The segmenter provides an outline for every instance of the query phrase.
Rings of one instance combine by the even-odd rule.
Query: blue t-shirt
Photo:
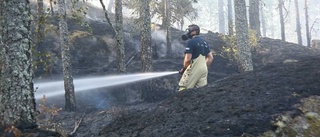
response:
[[[199,36],[196,36],[194,37],[187,42],[186,50],[185,53],[191,53],[192,55],[192,59],[193,59],[197,58],[200,54],[204,56],[208,56],[207,55],[210,51],[210,50],[207,43],[203,38]]]

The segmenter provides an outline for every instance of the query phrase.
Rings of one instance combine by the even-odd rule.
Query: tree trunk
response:
[[[309,1],[305,0],[305,13],[306,27],[306,32],[307,46],[310,47],[311,45],[311,41],[310,43],[311,39],[309,28],[309,21],[308,6],[308,2]]]
[[[5,0],[1,2],[0,12],[1,20],[1,32],[0,36],[1,52],[1,71],[0,110],[0,124],[3,126],[10,126],[12,125],[17,127],[32,128],[36,127],[36,111],[34,94],[33,81],[32,51],[31,36],[31,15],[30,4],[28,0]]]
[[[112,9],[114,5],[114,0],[109,0],[108,7],[108,11],[112,13]]]
[[[283,5],[284,1],[282,0],[278,0],[279,15],[280,17],[281,33],[281,39],[284,41],[286,41],[285,34],[285,27],[283,13]]]
[[[301,26],[300,21],[299,8],[298,1],[297,0],[293,1],[295,2],[296,14],[296,30],[297,34],[298,44],[302,45],[302,41]]]
[[[44,36],[44,19],[45,21],[44,14],[44,10],[43,6],[44,6],[43,0],[37,0],[37,26],[36,30],[37,36],[37,44],[41,44],[43,40]]]
[[[141,27],[141,55],[142,67],[142,71],[147,72],[152,71],[152,67],[151,48],[151,30],[150,26],[151,22],[150,13],[150,5],[149,7],[150,0],[141,0],[141,12],[140,10],[141,21],[142,23],[140,29]]]
[[[117,69],[118,73],[125,73],[126,71],[125,56],[125,52],[123,36],[123,24],[122,7],[122,0],[116,0],[115,15],[116,21],[116,26],[115,26],[112,24],[105,6],[103,0],[99,0],[101,4],[105,14],[105,17],[112,29],[115,33],[117,46]]]
[[[140,0],[140,13],[141,27],[140,25],[141,31],[141,53],[142,71],[144,72],[148,72],[152,71],[152,57],[151,38],[151,30],[150,26],[151,22],[150,13],[150,4],[149,6],[150,0]],[[148,80],[146,88],[143,88],[142,91],[142,100],[150,100],[151,96],[152,86],[151,87],[152,82]]]
[[[262,30],[262,36],[265,37],[266,37],[266,24],[264,10],[263,8],[264,6],[261,2],[260,7],[261,20]]]
[[[171,15],[170,11],[171,13],[170,6],[170,0],[164,0],[165,4],[164,2],[165,6],[164,5],[165,9],[165,14],[166,18],[165,19],[166,23],[164,24],[166,24],[165,29],[166,27],[166,40],[167,44],[166,57],[169,58],[172,56],[172,50],[171,35],[170,26],[171,28]]]
[[[45,20],[44,9],[44,5],[43,0],[37,0],[37,15],[36,22],[37,20],[36,26],[35,35],[35,48],[34,52],[36,56],[34,57],[35,61],[34,60],[36,67],[35,72],[39,71],[37,70],[41,71],[45,70],[45,64],[40,60],[47,60],[47,56],[44,56],[45,52],[43,48],[40,47],[43,45],[43,41],[45,36],[44,31]]]
[[[183,31],[184,21],[183,16],[180,21],[180,28],[181,26],[180,30]]]
[[[228,0],[228,24],[229,36],[233,35],[234,31],[232,30],[234,29],[233,26],[234,28],[233,21],[233,11],[232,4],[232,0]]]
[[[123,33],[123,24],[122,7],[122,0],[116,0],[115,7],[115,11],[116,27],[115,25],[116,36],[118,48],[117,47],[118,63],[118,72],[120,73],[124,73],[126,72],[125,61],[125,54],[124,50],[125,50],[124,46]]]
[[[219,0],[218,3],[219,20],[219,33],[225,34],[225,25],[224,10],[224,3],[223,1],[225,0]]]
[[[271,33],[271,37],[270,35],[271,38],[275,38],[275,29],[276,27],[275,26],[279,24],[274,24],[273,22],[271,25],[270,23],[269,29]],[[275,17],[276,16],[273,11],[272,13],[273,10],[273,7],[271,6],[269,6],[269,11],[272,11],[270,13],[270,17]]]
[[[50,5],[52,18],[54,15],[53,2],[53,1],[54,0],[50,0]]]
[[[256,36],[259,37],[261,36],[260,25],[259,9],[259,4],[260,6],[259,0],[250,0],[249,14],[249,18],[250,28],[256,32]]]
[[[58,0],[59,11],[60,17],[59,25],[60,35],[60,43],[62,55],[63,76],[64,78],[65,98],[66,103],[65,106],[65,110],[68,111],[75,111],[76,109],[76,103],[74,87],[73,83],[72,72],[70,54],[70,49],[68,37],[68,26],[66,20],[66,10],[65,1],[63,0]]]
[[[166,12],[166,6],[165,8],[166,4],[166,0],[162,0],[160,4],[159,2],[160,6],[160,7],[164,7],[162,8],[159,8],[162,19],[161,29],[165,29],[167,25],[167,21],[166,17],[167,19]]]
[[[250,71],[253,70],[252,59],[251,53],[251,49],[249,43],[247,18],[246,9],[246,5],[245,0],[236,0],[235,2],[234,0],[235,18],[236,37],[237,41],[237,54],[239,66],[239,70],[242,72],[246,71]]]

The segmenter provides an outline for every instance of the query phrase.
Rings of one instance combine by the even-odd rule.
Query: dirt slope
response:
[[[215,82],[211,82],[208,86],[183,92],[177,93],[173,96],[159,103],[151,110],[143,110],[127,113],[113,120],[110,124],[100,131],[99,136],[166,136],[170,137],[183,136],[233,136],[250,135],[255,136],[276,128],[270,123],[278,116],[287,111],[292,111],[293,115],[298,115],[302,112],[292,106],[300,102],[301,99],[309,96],[320,95],[320,81],[319,58],[316,52],[311,52],[311,49],[301,50],[298,46],[291,43],[286,43],[287,50],[282,47],[272,50],[283,51],[283,55],[270,52],[270,56],[265,55],[265,59],[278,56],[279,60],[273,61],[254,71],[241,74],[236,74]]]
[[[212,137],[257,136],[265,132],[276,128],[272,123],[278,116],[284,113],[290,113],[291,116],[299,116],[302,112],[293,105],[300,103],[301,99],[311,96],[320,95],[320,87],[319,52],[312,49],[293,44],[271,39],[261,39],[261,48],[253,52],[253,58],[255,65],[255,71],[241,74],[237,74],[223,59],[217,57],[209,73],[210,77],[210,81],[206,87],[184,91],[185,92],[174,93],[160,102],[150,103],[142,103],[120,106],[115,105],[103,110],[90,110],[83,118],[82,122],[74,135],[78,137],[94,137],[99,136],[104,137],[131,136],[148,137],[152,136],[159,137],[172,137],[181,136],[185,137],[192,136],[203,137],[208,136]],[[83,112],[88,104],[93,102],[85,102],[79,105],[81,112],[68,112],[60,111],[59,114],[51,117],[45,122],[53,123],[66,132],[72,132],[75,123],[83,116]],[[172,70],[180,67],[178,62],[181,58],[170,60],[157,60],[155,66],[155,70]],[[173,76],[169,82],[172,86],[177,84],[172,82],[178,80],[177,76]],[[22,131],[41,136],[40,131]],[[47,133],[41,134],[45,136],[60,136],[55,133]],[[160,90],[156,93],[169,92],[173,93],[175,88],[172,88],[168,91]],[[99,101],[86,96],[86,101]],[[4,130],[0,128],[0,136]],[[54,129],[54,127],[50,127],[47,129]],[[219,80],[216,79],[226,77]]]

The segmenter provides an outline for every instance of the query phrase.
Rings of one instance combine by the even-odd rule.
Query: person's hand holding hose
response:
[[[183,69],[182,67],[179,71],[179,74],[183,75],[183,74],[186,69],[184,66]]]

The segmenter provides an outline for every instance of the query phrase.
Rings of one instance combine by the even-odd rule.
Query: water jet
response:
[[[140,81],[154,78],[161,77],[174,74],[178,74],[178,72],[176,71],[169,71],[165,72],[152,72],[142,73],[128,74],[118,75],[104,76],[90,77],[74,79],[73,81],[75,89],[75,92],[86,91],[93,89],[113,86],[130,83]],[[60,81],[42,82],[35,82],[34,87],[36,87],[35,98],[38,99],[42,98],[44,94],[46,97],[50,97],[63,94],[65,93],[64,86],[64,82],[65,81],[61,80]]]

